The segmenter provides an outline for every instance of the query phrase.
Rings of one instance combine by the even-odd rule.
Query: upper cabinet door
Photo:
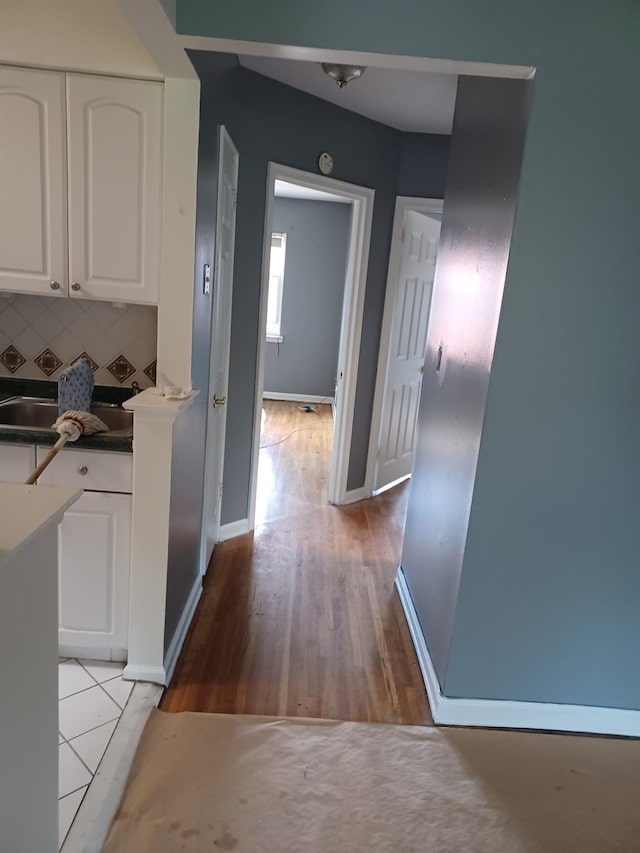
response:
[[[0,289],[18,292],[62,296],[67,294],[66,251],[64,85],[64,74],[0,66]]]
[[[67,78],[69,249],[70,296],[75,297],[137,303],[157,303],[160,260],[162,99],[163,86],[159,83],[69,74]]]

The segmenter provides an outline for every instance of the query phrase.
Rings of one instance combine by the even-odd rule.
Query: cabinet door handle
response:
[[[71,289],[74,291],[80,291],[81,287],[81,285],[77,282],[73,282],[71,286]]]
[[[82,466],[78,468],[78,473],[82,476],[86,476],[88,473],[88,467],[86,466]]]
[[[50,288],[55,291],[59,290],[60,288],[60,283],[54,280],[50,282]]]
[[[214,395],[213,400],[213,405],[214,407],[223,406],[226,404],[226,396],[222,397],[218,397],[217,395]]]

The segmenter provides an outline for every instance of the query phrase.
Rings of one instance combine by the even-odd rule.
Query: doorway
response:
[[[348,198],[277,180],[275,184],[268,287],[265,366],[255,527],[283,517],[291,517],[328,502],[328,485],[333,445],[333,413],[353,202]]]
[[[338,354],[333,393],[334,421],[334,439],[332,444],[327,489],[327,502],[338,504],[347,503],[347,470],[355,397],[355,392],[370,241],[374,194],[374,190],[271,162],[268,171],[264,236],[258,352],[258,365],[254,414],[254,434],[251,463],[249,529],[255,527],[264,391],[266,358],[267,334],[277,343],[276,330],[267,327],[269,300],[269,285],[274,225],[274,201],[277,181],[343,199],[351,205],[347,257],[339,335]]]

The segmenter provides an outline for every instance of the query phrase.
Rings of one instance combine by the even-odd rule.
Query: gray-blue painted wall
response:
[[[273,231],[286,233],[286,257],[281,318],[281,333],[284,339],[281,344],[266,343],[264,391],[333,397],[335,384],[352,208],[350,204],[277,197],[274,201],[273,216]]]
[[[636,285],[640,263],[640,170],[637,165],[640,121],[640,6],[633,0],[488,0],[480,5],[476,0],[375,0],[362,16],[362,3],[339,0],[301,6],[295,0],[215,2],[178,0],[179,31],[253,41],[462,60],[533,65],[536,71],[516,217],[481,444],[446,689],[451,696],[498,696],[640,708],[637,650],[640,646],[639,426],[640,422],[640,288]]]
[[[319,153],[326,149],[334,155],[334,178],[375,189],[376,193],[364,313],[348,479],[348,489],[358,488],[364,481],[392,225],[399,170],[403,158],[402,133],[238,66],[234,56],[196,51],[187,52],[201,79],[201,152],[215,147],[216,126],[225,124],[240,154],[236,228],[233,305],[222,524],[245,518],[248,510],[251,447],[253,432],[262,251],[268,161],[274,161],[315,173]],[[419,169],[412,195],[442,198],[445,175],[442,166],[442,138],[424,135],[421,146],[414,146],[406,155],[430,162],[433,147],[433,169]]]
[[[205,263],[214,266],[217,184],[217,127],[212,134],[200,134],[198,158],[197,195],[197,214],[195,244],[194,295],[192,345],[192,384],[200,393],[180,417],[174,426],[170,516],[170,523],[164,646],[167,651],[200,570],[200,537],[204,484],[204,467],[207,421],[212,309],[212,294],[204,295],[202,285],[202,270]]]
[[[460,77],[429,325],[414,464],[412,474],[401,564],[440,683],[445,683],[467,535],[493,355],[515,213],[530,87],[526,81]],[[436,369],[441,348],[440,369]]]

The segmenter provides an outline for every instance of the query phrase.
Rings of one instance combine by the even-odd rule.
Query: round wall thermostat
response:
[[[318,161],[318,166],[321,173],[325,175],[329,175],[332,173],[334,164],[333,161],[333,157],[328,152],[324,152],[320,154]]]

